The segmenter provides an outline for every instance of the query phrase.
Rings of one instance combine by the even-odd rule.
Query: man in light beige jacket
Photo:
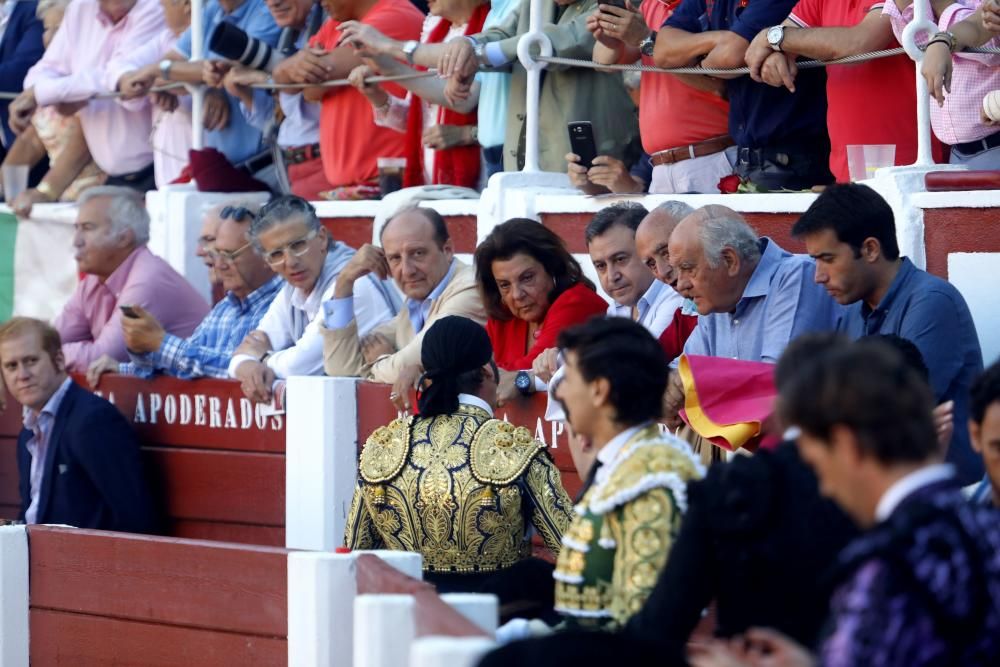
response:
[[[464,316],[484,325],[486,316],[471,267],[456,259],[445,222],[434,209],[415,207],[401,210],[389,219],[379,233],[382,249],[366,243],[340,272],[332,299],[324,304],[324,324],[321,328],[324,341],[324,367],[327,374],[333,376],[359,376],[379,382],[394,384],[393,399],[401,409],[408,409],[408,395],[421,373],[421,345],[423,334],[436,319],[449,315]],[[355,282],[369,273],[384,278],[390,274],[406,298],[405,306],[394,318],[359,339],[354,313],[353,294]]]

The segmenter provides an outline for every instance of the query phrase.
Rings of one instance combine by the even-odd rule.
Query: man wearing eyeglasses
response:
[[[204,377],[228,377],[228,366],[234,351],[250,331],[255,329],[284,283],[252,249],[248,234],[257,205],[240,202],[213,208],[206,217],[206,222],[218,221],[211,243],[199,247],[214,274],[227,292],[188,339],[166,333],[154,316],[137,306],[133,308],[138,317],[122,317],[122,331],[131,360],[125,364],[107,356],[101,357],[90,366],[87,373],[90,384],[96,387],[102,374],[108,372],[147,377],[159,372],[185,379]]]
[[[321,375],[323,371],[323,339],[319,329],[323,316],[321,305],[332,297],[338,276],[356,254],[354,249],[333,240],[307,201],[294,195],[284,195],[265,205],[251,224],[250,240],[265,262],[286,281],[257,327],[247,335],[229,363],[229,375],[241,381],[245,396],[256,402],[270,402],[274,381],[294,375]],[[372,276],[354,283],[354,308],[359,330],[363,335],[395,316],[400,304],[399,297],[388,281]]]

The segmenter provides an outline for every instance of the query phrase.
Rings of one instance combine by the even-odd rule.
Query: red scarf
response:
[[[479,178],[481,147],[477,144],[460,146],[435,151],[432,178],[433,184],[447,184],[475,188]],[[424,185],[424,147],[422,142],[423,126],[422,98],[412,95],[407,122],[407,164],[404,176],[404,187]],[[442,105],[441,110],[442,124],[461,126],[474,125],[478,122],[476,110],[464,115]],[[480,33],[489,8],[489,2],[477,6],[463,34],[470,35]],[[440,20],[432,31],[425,43],[440,43],[445,39],[452,25],[448,20]]]

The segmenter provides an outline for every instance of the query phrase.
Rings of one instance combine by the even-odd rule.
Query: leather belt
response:
[[[282,149],[282,155],[286,164],[297,164],[316,159],[320,157],[320,145],[317,143],[315,144],[288,148]]]
[[[649,159],[653,166],[674,164],[685,160],[714,154],[736,144],[728,134],[685,146],[672,148],[652,154]]]
[[[953,145],[952,148],[956,149],[960,152],[966,154],[976,153],[991,149],[1000,146],[1000,132],[998,132],[978,140]]]

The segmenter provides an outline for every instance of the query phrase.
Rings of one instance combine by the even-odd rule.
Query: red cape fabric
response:
[[[670,324],[660,335],[659,342],[669,360],[672,361],[682,354],[686,341],[697,327],[698,321],[697,315],[685,315],[679,307],[675,312]]]
[[[481,147],[477,144],[461,146],[435,151],[432,179],[433,184],[444,184],[475,188],[479,179]],[[422,100],[414,94],[411,100],[407,122],[407,165],[404,174],[404,187],[425,185],[423,164],[424,150],[422,139],[423,131]],[[475,125],[478,120],[476,109],[466,115],[442,106],[442,124],[460,126]],[[490,6],[486,3],[478,6],[471,17],[464,34],[469,35],[480,33]],[[426,44],[439,43],[445,39],[452,25],[449,21],[441,20],[429,34]]]
[[[193,149],[189,150],[189,169],[199,191],[208,192],[266,192],[271,189],[262,182],[254,178],[244,169],[235,167],[221,152],[214,148],[207,148],[199,150]]]
[[[772,414],[777,393],[773,380],[774,364],[696,355],[684,355],[681,362],[681,374],[685,382],[685,406],[680,415],[699,435],[728,450],[734,450],[743,447],[754,449],[760,442],[765,423]],[[694,392],[689,391],[688,381],[693,384]]]

